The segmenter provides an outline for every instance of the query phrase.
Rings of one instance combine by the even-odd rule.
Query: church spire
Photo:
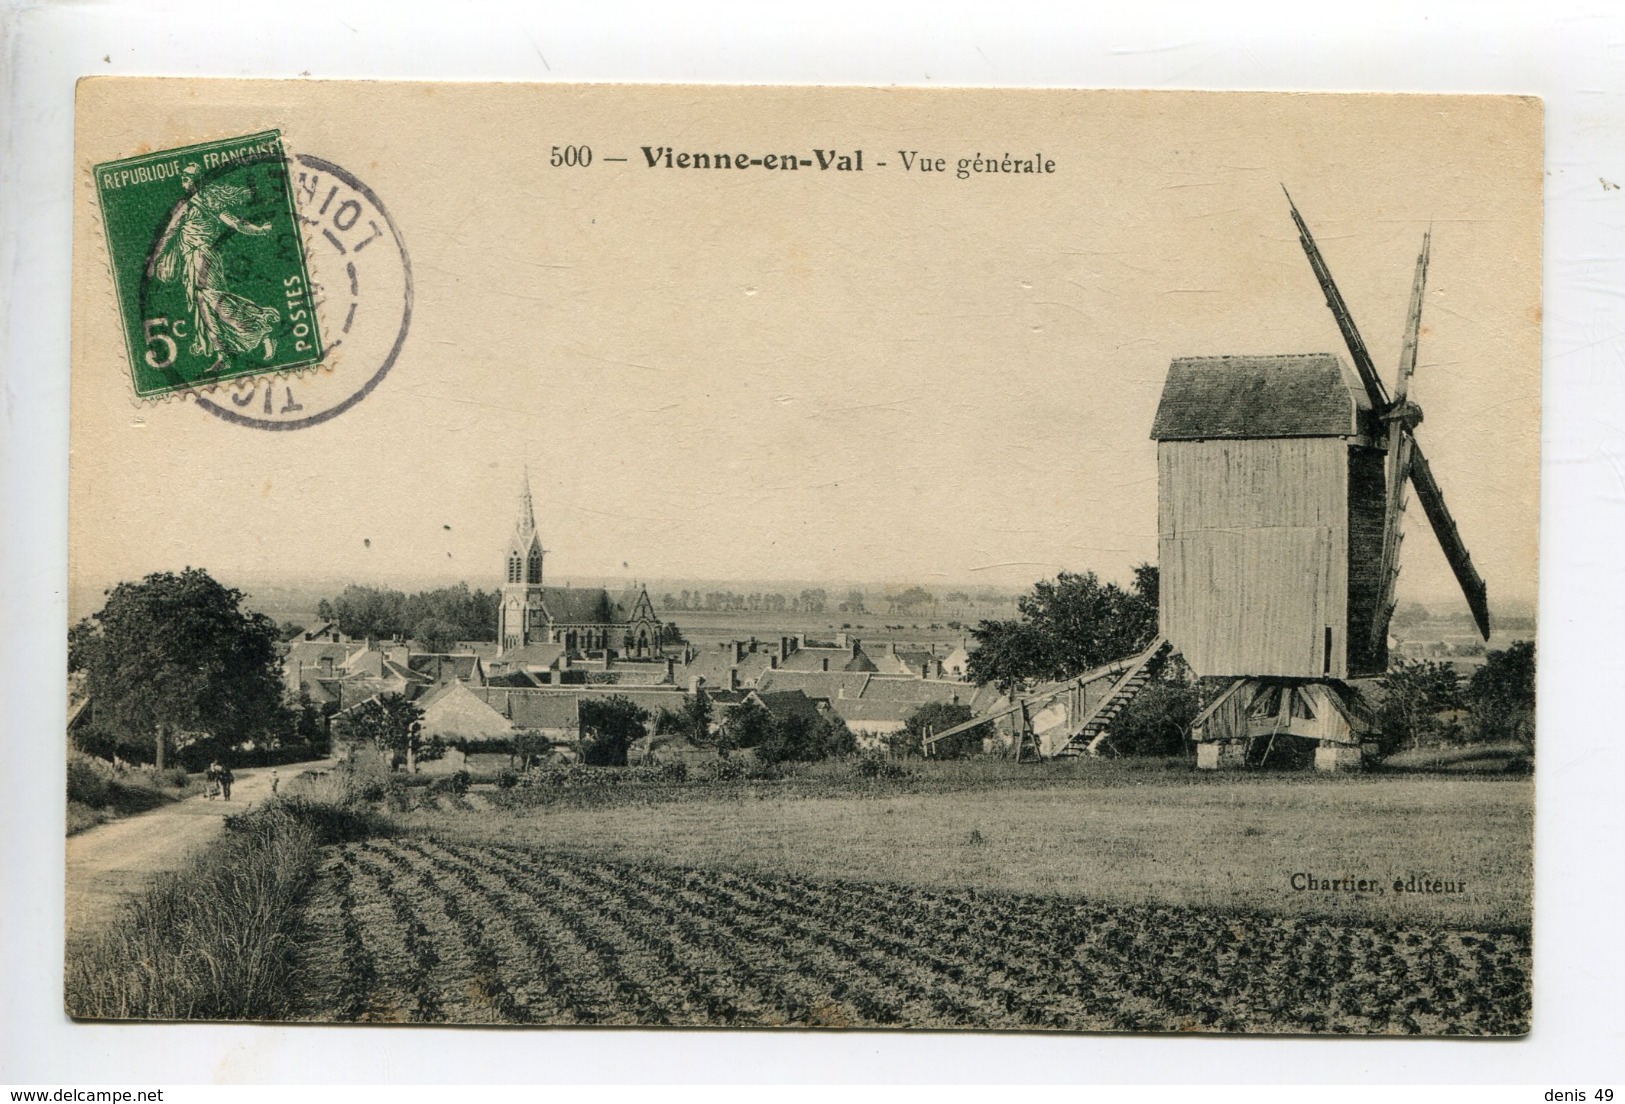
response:
[[[528,472],[528,464],[523,471],[521,488],[520,509],[516,528],[520,533],[529,534],[534,533],[536,528],[531,487]]]

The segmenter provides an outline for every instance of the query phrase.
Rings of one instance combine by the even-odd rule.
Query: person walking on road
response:
[[[225,801],[230,801],[231,797],[231,789],[234,778],[232,773],[229,768],[221,767],[219,774],[219,779]]]

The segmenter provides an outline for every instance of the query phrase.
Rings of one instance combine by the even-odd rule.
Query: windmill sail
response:
[[[1388,451],[1387,493],[1379,578],[1379,590],[1372,627],[1372,654],[1381,654],[1394,610],[1399,567],[1398,555],[1403,536],[1400,524],[1412,454],[1412,425],[1405,415],[1409,385],[1416,365],[1431,235],[1429,231],[1424,237],[1413,284],[1393,406],[1388,419],[1387,435]]]
[[[1489,638],[1489,620],[1485,582],[1475,568],[1409,423],[1413,420],[1403,406],[1410,373],[1414,368],[1415,337],[1409,333],[1402,358],[1400,399],[1391,401],[1349,310],[1303,218],[1287,192],[1292,215],[1303,248],[1346,343],[1375,411],[1400,426],[1400,451],[1407,475],[1462,590],[1482,636]],[[1413,320],[1419,333],[1421,280],[1425,278],[1427,247],[1419,261],[1418,283],[1413,288]],[[1395,526],[1394,502],[1399,496],[1390,494],[1389,516]],[[1383,576],[1385,602],[1392,600],[1387,595],[1389,577]],[[1382,619],[1385,606],[1379,602],[1376,616]],[[1395,564],[1397,569],[1397,531],[1395,535]],[[1388,549],[1385,529],[1385,562]]]
[[[1348,308],[1328,269],[1308,228],[1291,198],[1286,192],[1294,222],[1299,232],[1300,242],[1326,298],[1326,303],[1337,323],[1374,409],[1380,412],[1386,410],[1390,404],[1386,390],[1376,371],[1373,361]]]
[[[1487,640],[1490,634],[1486,584],[1475,568],[1444,500],[1443,495],[1419,446],[1407,430],[1406,437],[1411,439],[1411,451],[1409,477],[1455,576],[1462,589],[1481,635]]]

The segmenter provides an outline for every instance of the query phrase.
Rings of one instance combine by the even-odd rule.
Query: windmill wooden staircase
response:
[[[1173,651],[1172,645],[1166,638],[1158,637],[1146,650],[1136,657],[1107,694],[1082,721],[1073,734],[1055,754],[1059,756],[1096,755],[1109,736],[1112,725],[1145,686],[1151,681],[1153,664]]]

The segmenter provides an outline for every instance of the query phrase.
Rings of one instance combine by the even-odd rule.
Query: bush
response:
[[[520,774],[511,768],[505,768],[497,774],[497,785],[502,789],[511,789],[517,786],[520,780]]]
[[[856,772],[860,778],[883,780],[900,780],[912,777],[914,772],[901,763],[885,757],[873,755],[867,755],[857,761]]]
[[[730,757],[725,759],[721,758],[700,764],[696,772],[697,780],[704,782],[732,782],[742,780],[747,776],[749,769],[745,760]]]
[[[430,793],[466,794],[472,784],[472,776],[468,770],[459,770],[448,775],[442,776],[433,780],[428,787]]]
[[[67,800],[100,809],[111,802],[113,783],[113,770],[108,764],[91,756],[74,753],[69,755],[67,763]]]

